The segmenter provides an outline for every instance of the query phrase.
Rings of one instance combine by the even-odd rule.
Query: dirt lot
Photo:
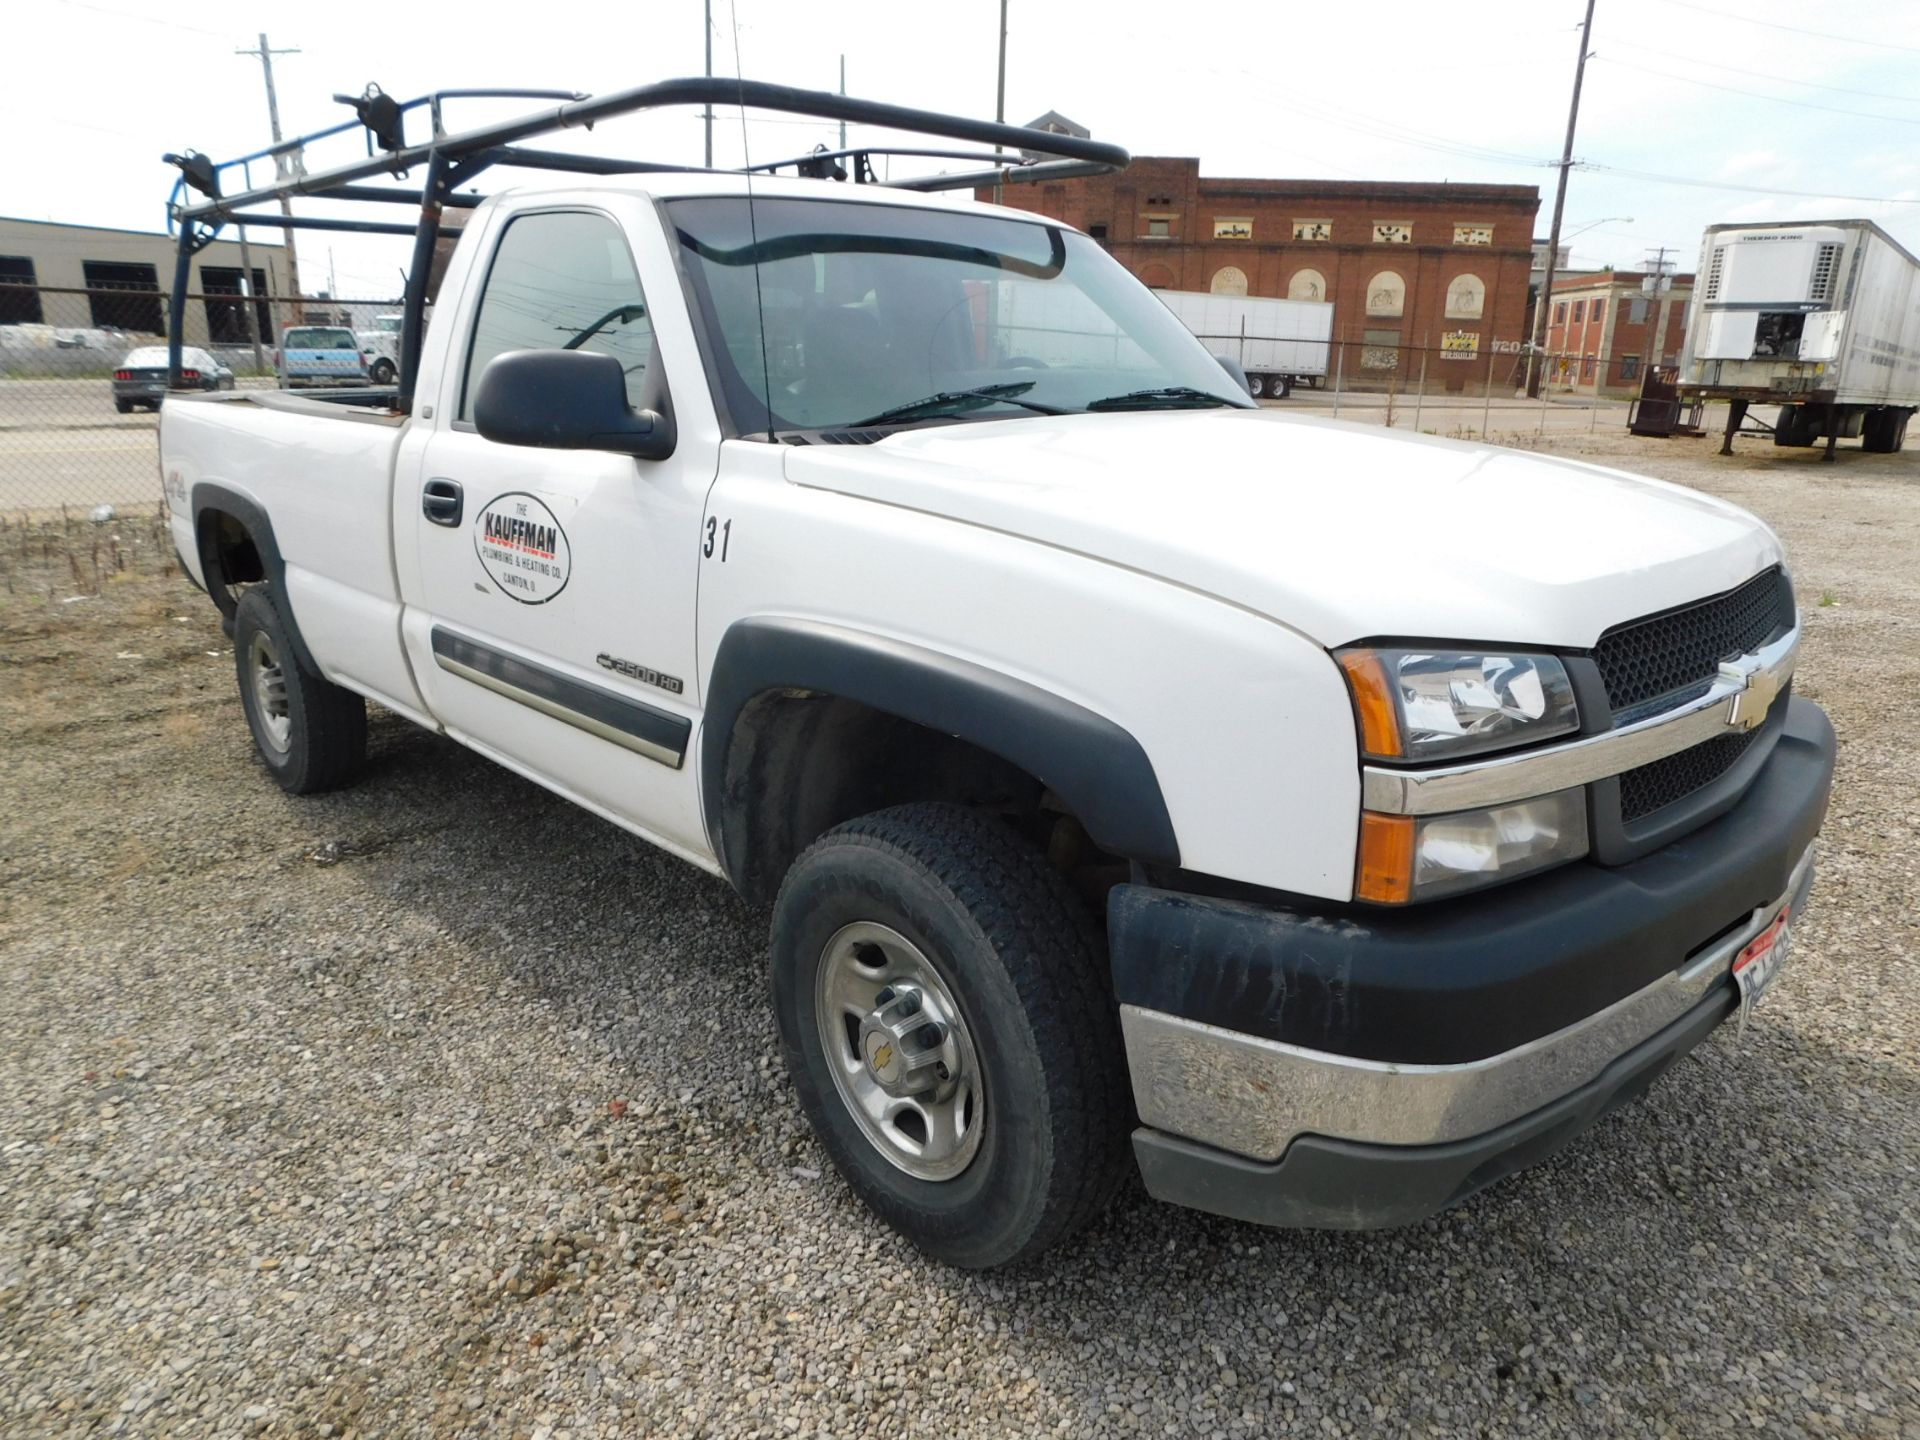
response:
[[[1916,1001],[1920,740],[1908,710],[1920,688],[1920,456],[1711,455],[1711,442],[1635,442],[1605,433],[1550,437],[1551,445],[1693,484],[1756,508],[1789,544],[1808,629],[1799,689],[1829,705],[1841,737],[1839,776],[1817,887],[1790,969],[1741,1042],[1728,1032],[1557,1159],[1417,1228],[1372,1236],[1268,1233],[1127,1198],[1085,1238],[1029,1272],[977,1278],[932,1266],[858,1210],[800,1124],[762,1000],[763,926],[726,888],[443,741],[377,715],[371,769],[356,789],[314,801],[283,798],[253,762],[216,616],[137,523],[50,539],[0,532],[0,778],[0,1431],[9,1434],[855,1435],[1820,1435],[1920,1437],[1920,1002]]]

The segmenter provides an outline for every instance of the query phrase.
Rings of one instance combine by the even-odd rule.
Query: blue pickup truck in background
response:
[[[276,360],[280,389],[369,385],[369,372],[357,338],[351,328],[331,326],[294,326],[284,332]]]

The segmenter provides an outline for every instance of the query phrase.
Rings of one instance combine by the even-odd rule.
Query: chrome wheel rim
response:
[[[278,753],[285,753],[290,745],[291,722],[284,668],[273,642],[264,632],[256,631],[249,642],[248,659],[255,704],[254,708],[262,738]]]
[[[906,937],[883,925],[861,921],[842,928],[825,944],[817,974],[816,1005],[820,1042],[838,1094],[869,1143],[895,1167],[919,1179],[943,1182],[962,1173],[978,1152],[987,1118],[982,1076],[971,1035],[951,989],[932,961]]]

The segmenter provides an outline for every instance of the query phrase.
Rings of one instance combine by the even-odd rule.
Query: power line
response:
[[[1693,0],[1665,0],[1669,4],[1723,18],[1781,31],[1839,42],[1871,47],[1880,50],[1894,50],[1920,55],[1920,47],[1898,45],[1878,38],[1871,39],[1816,30],[1758,19],[1750,16],[1697,3]]]
[[[88,3],[84,0],[58,0],[59,3],[121,21],[132,21],[223,40],[229,39],[231,35],[176,21],[139,13],[122,11]]]
[[[1558,163],[1542,157],[1528,156],[1414,132],[1388,122],[1364,118],[1346,118],[1351,114],[1323,101],[1306,104],[1289,101],[1273,95],[1257,96],[1255,102],[1321,120],[1331,125],[1392,143],[1479,160],[1483,162],[1525,168],[1548,168]]]
[[[1850,203],[1885,205],[1920,205],[1920,196],[1902,197],[1847,195],[1829,192],[1784,189],[1669,175],[1587,161],[1574,161],[1573,168],[1585,171],[1602,172],[1653,182],[1714,190],[1722,190],[1782,197],[1844,201]]]
[[[1687,84],[1758,99],[1772,103],[1885,122],[1920,125],[1920,118],[1891,116],[1874,112],[1863,112],[1847,108],[1820,104],[1696,79],[1672,72],[1597,55],[1604,63]]]
[[[1866,90],[1851,86],[1826,85],[1794,77],[1790,77],[1689,57],[1689,63],[1777,83],[1793,85],[1861,98],[1889,100],[1902,103],[1920,104],[1920,96],[1904,95]],[[1646,54],[1666,57],[1672,53],[1670,49],[1660,49],[1617,38],[1607,38],[1607,46],[1620,46]]]

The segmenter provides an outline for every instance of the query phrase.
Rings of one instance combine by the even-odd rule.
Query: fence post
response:
[[[1334,347],[1336,364],[1332,418],[1338,418],[1340,411],[1344,356],[1344,342],[1334,341]]]
[[[1421,352],[1421,364],[1416,395],[1416,407],[1414,429],[1419,434],[1424,398],[1424,385],[1429,356],[1428,347],[1429,335],[1423,332]]]
[[[1537,430],[1537,435],[1544,436],[1544,431],[1553,356],[1549,353],[1541,357],[1540,380],[1538,395],[1540,409]]]
[[[1481,438],[1485,442],[1490,432],[1490,415],[1492,391],[1495,381],[1495,368],[1498,360],[1489,347],[1487,372],[1483,389],[1483,416]]]

